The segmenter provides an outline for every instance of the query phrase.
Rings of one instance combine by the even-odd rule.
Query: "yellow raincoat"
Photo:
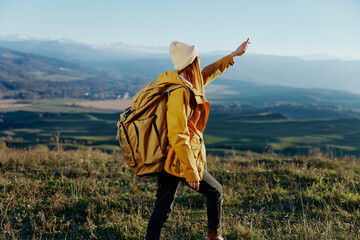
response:
[[[206,98],[199,93],[195,88],[191,88],[195,96],[196,104],[193,113],[190,106],[190,96],[188,91],[184,88],[180,88],[171,92],[167,104],[167,115],[168,137],[170,145],[167,157],[165,161],[164,169],[169,173],[176,176],[185,178],[187,182],[201,181],[203,176],[206,159],[206,152],[203,137],[203,133],[206,126],[209,114],[210,105]],[[229,55],[202,69],[202,73],[205,86],[225,71],[228,67],[234,65],[233,56]],[[186,85],[178,76],[178,71],[167,71],[159,75],[157,81],[157,85],[178,84]],[[191,117],[189,121],[187,119]]]

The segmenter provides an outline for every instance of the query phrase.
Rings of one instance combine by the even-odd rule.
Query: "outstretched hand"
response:
[[[248,47],[248,44],[250,44],[249,38],[239,46],[235,51],[230,54],[230,55],[234,57],[243,55],[246,51]]]

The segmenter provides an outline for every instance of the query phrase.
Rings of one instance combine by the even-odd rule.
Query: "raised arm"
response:
[[[232,56],[231,55],[227,55],[219,60],[205,67],[202,71],[203,78],[204,82],[204,86],[208,85],[211,82],[223,73],[226,69],[234,64],[234,61]]]
[[[234,51],[230,54],[217,61],[212,64],[209,65],[202,70],[203,80],[204,78],[204,83],[205,87],[208,84],[223,73],[226,69],[234,64],[234,59],[235,57],[243,55],[246,51],[250,43],[249,38],[244,42]]]

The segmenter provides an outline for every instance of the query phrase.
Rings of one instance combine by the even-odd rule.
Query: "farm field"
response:
[[[256,152],[271,150],[291,155],[301,153],[307,153],[312,148],[316,147],[320,148],[324,151],[331,152],[336,155],[351,154],[360,155],[360,119],[338,119],[340,120],[315,119],[299,120],[289,119],[280,114],[268,113],[260,113],[258,114],[233,114],[214,116],[210,118],[206,129],[207,139],[208,137],[207,146],[211,149],[225,149],[244,150],[249,149]]]
[[[94,101],[80,101],[71,103],[67,103],[67,105],[78,107],[88,108],[90,110],[95,109],[102,110],[117,111],[117,112],[125,110],[127,107],[131,106],[131,100],[117,99],[116,100],[112,100]]]
[[[18,108],[22,108],[31,106],[31,103],[25,102],[20,102],[16,100],[0,100],[0,109],[5,109]]]
[[[140,180],[132,173],[119,153],[108,154],[97,150],[84,149],[72,151],[63,151],[59,148],[55,151],[0,149],[0,218],[0,239],[122,239],[131,240],[144,239],[149,218],[155,201],[156,179]],[[349,157],[335,158],[329,154],[314,150],[307,156],[282,157],[278,155],[265,153],[261,154],[250,153],[229,155],[223,157],[208,155],[208,170],[223,186],[222,230],[226,240],[276,239],[306,239],[310,240],[327,239],[360,239],[359,227],[360,223],[360,169],[359,158]],[[182,183],[175,198],[174,209],[163,228],[162,239],[183,239],[204,240],[206,235],[206,199]]]
[[[210,153],[222,155],[226,153],[250,151],[260,153],[273,151],[287,155],[306,154],[313,148],[319,148],[323,151],[330,152],[337,156],[350,155],[360,156],[360,120],[356,119],[323,120],[299,120],[289,119],[280,114],[266,113],[236,114],[211,114],[205,133],[205,140],[207,148]],[[22,111],[4,112],[0,114],[0,141],[5,142],[8,147],[26,148],[30,146],[45,145],[53,149],[57,143],[57,136],[65,149],[90,148],[97,148],[109,151],[119,150],[116,138],[116,123],[119,117],[119,113],[99,112],[88,112],[81,108],[76,108],[79,112],[56,112]]]

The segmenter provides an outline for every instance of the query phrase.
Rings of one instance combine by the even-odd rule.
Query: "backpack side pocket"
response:
[[[137,154],[141,160],[146,164],[153,164],[159,161],[164,159],[164,152],[161,146],[160,137],[159,133],[158,126],[156,126],[156,116],[155,114],[145,119],[139,119],[133,122],[137,130],[138,140],[137,148],[135,152],[135,157]]]
[[[117,136],[121,150],[122,154],[124,157],[127,163],[130,167],[135,167],[137,164],[134,157],[134,153],[132,148],[131,147],[130,140],[127,131],[127,129],[122,121],[118,121],[117,125],[118,127],[118,131]]]

